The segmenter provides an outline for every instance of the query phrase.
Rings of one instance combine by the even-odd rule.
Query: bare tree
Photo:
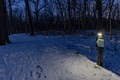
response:
[[[73,0],[71,1],[72,5],[73,16],[74,18],[73,17],[74,21],[74,26],[72,27],[76,28],[76,20],[77,16],[76,12],[77,8],[77,1],[75,0]]]
[[[47,5],[48,1],[49,0],[44,0],[43,2],[45,3],[42,5],[46,6],[44,8],[44,18],[45,30],[48,31],[48,26],[45,24],[48,24],[47,19],[47,6],[44,5]]]
[[[70,35],[72,30],[71,25],[71,0],[67,0],[67,4],[68,8],[67,6],[68,12],[68,25],[69,29],[68,27],[69,31]]]
[[[34,31],[33,28],[34,30],[33,26],[32,17],[29,4],[29,0],[24,0],[25,2],[26,7],[26,11],[28,15],[29,22],[30,26],[29,24],[30,28],[30,35],[34,35]]]
[[[87,8],[87,4],[88,0],[84,0],[83,7],[83,11],[82,16],[83,14],[82,19],[82,29],[86,29],[83,27],[86,27],[86,14],[87,10],[86,12]]]
[[[6,1],[5,0],[1,0],[0,3],[0,45],[5,45],[6,43],[10,43],[8,36],[7,29],[6,20],[7,22],[7,16],[6,5]]]
[[[112,15],[112,11],[113,5],[115,0],[108,0],[109,6],[109,20],[110,32],[110,39],[112,39],[112,23],[111,19]]]
[[[34,34],[34,30],[39,31],[44,30],[48,31],[59,30],[64,30],[64,32],[69,31],[70,33],[74,30],[80,29],[78,30],[85,29],[95,29],[100,30],[104,27],[106,29],[110,31],[110,39],[112,35],[112,25],[116,25],[119,24],[119,19],[120,19],[119,15],[120,11],[118,7],[116,7],[120,5],[119,4],[115,5],[113,4],[117,3],[115,0],[24,0],[26,7],[25,6],[26,12],[26,21],[27,22],[29,26],[28,26],[27,30],[29,30],[30,34]],[[7,0],[9,5],[8,8],[9,13],[10,23],[12,23],[10,26],[12,27],[12,31],[16,31],[13,29],[18,29],[15,25],[18,25],[19,21],[19,15],[13,12],[17,9],[19,12],[19,8],[12,8],[12,5],[17,5],[20,0]],[[25,15],[25,14],[22,14],[21,19],[23,15],[24,17]],[[18,3],[13,4],[14,1]],[[33,25],[33,24],[35,24],[34,28]],[[26,22],[23,22],[24,25],[25,23]],[[31,5],[29,4],[30,2],[31,4]],[[119,1],[117,2],[120,3]],[[33,7],[35,8],[30,8]],[[33,17],[34,19],[31,18]],[[18,23],[17,21],[18,19]],[[22,23],[22,21],[20,22]],[[98,21],[98,25],[97,23]],[[11,31],[10,29],[9,31]],[[35,14],[32,14],[33,13]],[[34,20],[36,21],[33,21]],[[112,22],[113,21],[115,22]],[[14,21],[14,24],[13,23]],[[116,26],[115,27],[116,29]]]
[[[39,8],[39,4],[40,0],[32,0],[30,1],[34,4],[35,8],[34,15],[35,13],[36,20],[36,24],[38,22],[39,14],[39,10],[40,12]]]
[[[62,19],[62,22],[64,30],[65,30],[65,21],[64,23],[65,19],[64,21],[64,14],[62,6],[63,7],[61,0],[57,0],[57,4],[56,4],[58,7],[58,9]]]
[[[97,31],[103,29],[102,22],[102,14],[103,16],[102,11],[102,0],[97,0],[96,3],[96,5],[98,13],[98,22]]]
[[[116,7],[115,6],[116,12],[116,20],[117,18],[116,24],[118,31],[120,28],[120,23],[119,25],[120,21],[120,9],[118,8],[120,8],[119,4],[119,0],[117,0]]]
[[[8,8],[9,8],[10,20],[9,18],[10,24],[10,29],[13,29],[12,27],[14,26],[12,26],[13,22],[13,15],[12,4],[12,0],[8,0],[8,4],[9,4]],[[9,31],[12,32],[10,31],[14,32],[12,30]]]

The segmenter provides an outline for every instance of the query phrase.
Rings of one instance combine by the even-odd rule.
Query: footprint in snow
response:
[[[41,72],[43,72],[43,68],[39,65],[35,68],[37,69]]]
[[[44,75],[43,74],[43,68],[39,65],[38,64],[35,68],[34,72],[32,73],[31,73],[35,80],[41,79],[41,77],[46,78],[48,78]]]
[[[41,75],[43,71],[43,69],[39,64],[36,68],[36,75],[38,79],[41,78]]]

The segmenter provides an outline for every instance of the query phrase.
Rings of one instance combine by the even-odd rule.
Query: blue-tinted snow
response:
[[[68,36],[47,36],[43,35],[29,36],[25,34],[16,34],[10,36],[10,41],[11,39],[12,43],[5,46],[0,46],[0,80],[120,80],[120,78],[113,73],[114,72],[118,74],[120,74],[120,60],[119,53],[115,53],[114,48],[114,40],[110,41],[107,35],[105,41],[104,58],[104,67],[112,71],[108,71],[100,67],[99,68],[95,68],[96,64],[95,63],[93,63],[97,61],[97,50],[95,42],[95,36],[80,35],[80,34]],[[117,52],[119,52],[119,43],[117,46],[118,50]],[[74,53],[78,52],[81,54],[76,54]],[[91,60],[94,61],[94,62],[89,61]]]

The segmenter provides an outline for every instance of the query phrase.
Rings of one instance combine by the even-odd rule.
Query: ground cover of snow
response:
[[[110,41],[105,41],[105,46],[106,46],[104,50],[104,67],[106,68],[99,67],[96,65],[97,57],[97,49],[95,45],[95,36],[88,36],[77,34],[69,36],[65,36],[57,35],[58,36],[52,35],[48,35],[50,36],[45,35],[41,35],[29,36],[25,34],[15,34],[10,36],[10,41],[11,39],[12,43],[5,46],[0,46],[0,80],[120,80],[119,73],[120,75],[120,64],[119,49],[119,42],[118,40],[117,50],[119,50],[115,53],[113,45],[115,40],[111,41],[106,37],[107,38],[105,39]]]

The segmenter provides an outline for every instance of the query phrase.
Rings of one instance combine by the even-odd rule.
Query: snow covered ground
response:
[[[0,46],[0,80],[120,80],[120,77],[115,74],[116,73],[120,75],[120,57],[116,55],[120,54],[118,53],[113,53],[112,49],[111,51],[112,47],[108,46],[113,44],[111,43],[115,41],[106,41],[106,47],[104,51],[104,64],[105,68],[99,67],[97,66],[95,62],[97,61],[97,49],[95,46],[95,36],[94,36],[72,35],[68,37],[69,36],[47,36],[43,35],[29,36],[25,34],[16,34],[10,36],[10,41],[11,39],[12,43],[5,46]],[[81,54],[76,54],[74,53],[78,52]]]

